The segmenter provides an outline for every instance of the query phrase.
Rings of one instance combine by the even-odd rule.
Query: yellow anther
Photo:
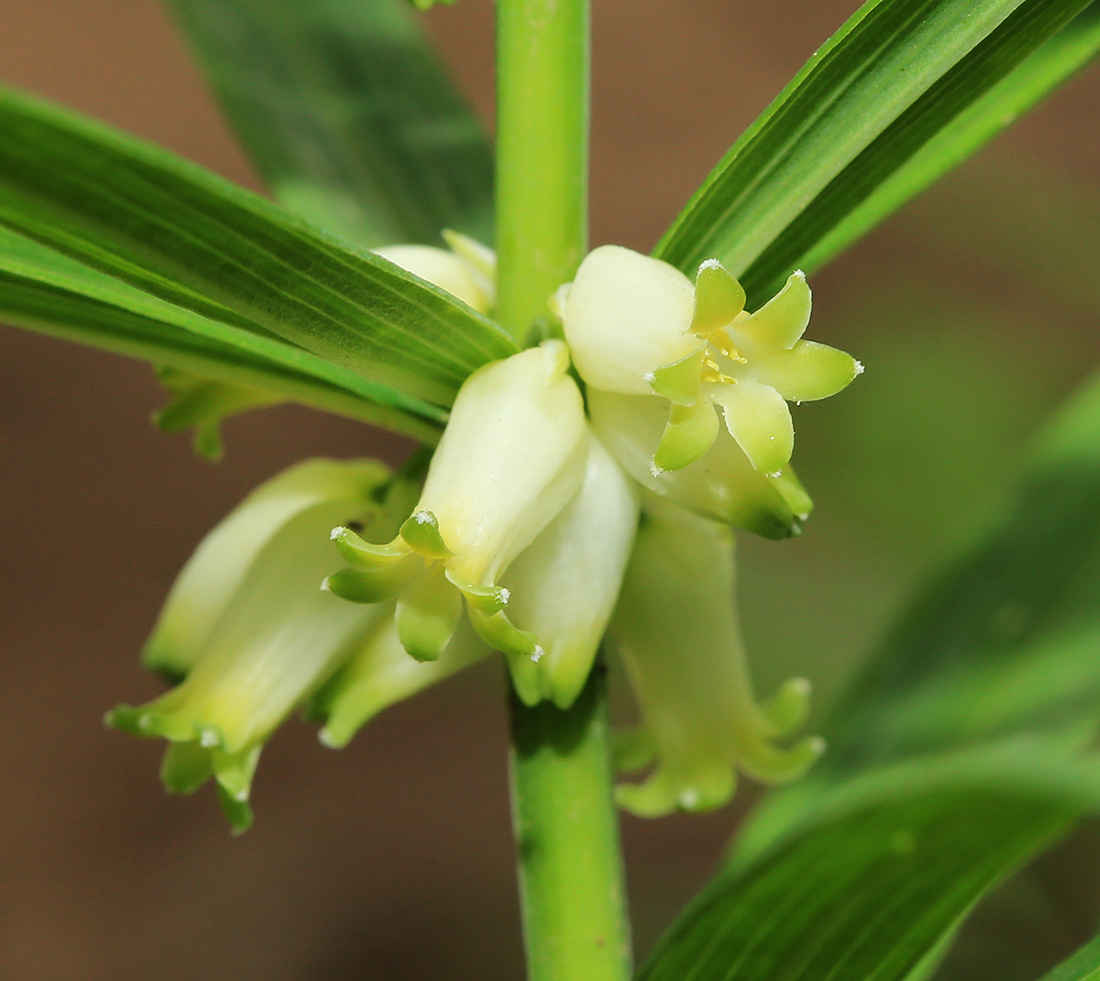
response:
[[[705,384],[729,384],[736,383],[737,379],[716,370],[704,370],[701,375],[701,381]]]
[[[726,357],[738,363],[747,364],[747,360],[743,357],[733,343],[731,338],[724,328],[722,328],[704,335],[708,344],[712,344]]]

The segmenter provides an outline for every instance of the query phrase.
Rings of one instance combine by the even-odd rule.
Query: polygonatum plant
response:
[[[794,677],[763,699],[755,694],[734,601],[734,531],[779,541],[801,533],[813,502],[791,466],[798,404],[837,395],[864,371],[857,359],[812,337],[810,278],[819,268],[1069,77],[1100,49],[1100,7],[1085,0],[868,0],[828,39],[719,162],[647,256],[611,243],[590,250],[587,236],[588,0],[497,0],[497,135],[492,145],[439,64],[405,0],[170,0],[270,197],[254,195],[170,153],[23,92],[0,90],[0,315],[6,322],[151,361],[170,398],[154,419],[164,431],[194,429],[196,451],[217,459],[226,416],[290,401],[387,428],[422,444],[398,471],[372,460],[307,459],[258,486],[202,541],[174,584],[142,657],[170,686],[147,704],[113,708],[110,726],[167,743],[161,777],[169,790],[189,794],[211,780],[235,831],[251,824],[250,791],[264,743],[295,710],[319,721],[322,743],[341,748],[378,712],[477,661],[502,654],[510,676],[513,793],[525,942],[532,981],[609,981],[633,976],[615,806],[644,817],[712,810],[730,801],[740,777],[777,785],[749,820],[730,863],[687,909],[635,976],[647,979],[911,979],[930,978],[974,903],[1100,803],[1100,759],[1090,752],[1100,675],[1094,667],[1097,539],[1100,386],[1087,386],[1037,446],[1014,506],[920,599],[819,735],[804,735],[811,683]],[[638,709],[638,724],[610,731],[605,664],[620,659]],[[1043,612],[1006,640],[983,629],[1008,604]],[[1050,977],[1096,977],[1100,954],[1093,944]]]

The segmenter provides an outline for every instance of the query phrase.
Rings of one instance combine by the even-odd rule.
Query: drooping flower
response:
[[[590,433],[584,480],[571,500],[509,568],[502,581],[511,596],[507,613],[515,625],[535,638],[544,652],[538,659],[513,655],[509,660],[515,689],[524,703],[535,704],[546,697],[563,709],[572,704],[585,684],[619,594],[623,573],[630,553],[638,521],[638,490],[595,436]]]
[[[445,648],[459,619],[463,597],[474,629],[494,648],[519,656],[543,656],[536,637],[516,627],[505,611],[511,596],[500,580],[512,562],[560,512],[582,483],[589,448],[581,393],[567,371],[570,362],[565,344],[553,340],[475,371],[459,391],[446,429],[433,458],[419,502],[394,539],[385,546],[371,545],[346,526],[333,531],[333,540],[351,567],[327,578],[326,587],[345,599],[369,603],[397,594],[397,632],[407,651],[420,660],[433,660]]]
[[[787,402],[822,399],[843,389],[863,368],[848,354],[802,338],[810,316],[811,296],[803,274],[794,272],[781,291],[753,314],[744,310],[745,291],[716,259],[702,263],[695,284],[669,264],[617,246],[603,246],[588,254],[572,283],[555,300],[577,370],[589,387],[618,395],[659,396],[668,407],[663,432],[650,451],[650,464],[656,472],[682,469],[702,457],[715,444],[720,428],[716,406],[722,410],[726,428],[757,471],[779,476],[789,462],[793,446],[793,426]]]
[[[823,742],[811,736],[783,749],[774,743],[802,725],[808,705],[809,685],[804,679],[791,679],[769,701],[759,704],[754,700],[734,605],[733,537],[728,529],[647,493],[641,524],[609,631],[628,669],[642,715],[642,726],[620,740],[620,764],[625,770],[655,765],[645,782],[620,784],[616,793],[623,808],[642,816],[658,816],[677,809],[696,811],[716,808],[731,798],[738,770],[766,783],[795,779],[823,753]]]
[[[170,740],[161,777],[170,790],[189,794],[213,776],[230,822],[240,831],[251,821],[248,803],[251,781],[263,745],[275,728],[345,664],[358,661],[359,686],[374,667],[372,712],[410,694],[483,653],[483,646],[456,648],[440,667],[421,676],[393,674],[378,653],[393,617],[393,602],[366,606],[345,603],[319,588],[322,579],[341,564],[328,539],[328,530],[339,522],[387,537],[407,510],[408,493],[383,465],[370,461],[311,460],[287,470],[256,490],[204,540],[177,580],[144,654],[146,665],[183,682],[143,707],[119,707],[108,715],[109,724],[136,735]],[[344,714],[340,721],[344,742],[356,727]]]

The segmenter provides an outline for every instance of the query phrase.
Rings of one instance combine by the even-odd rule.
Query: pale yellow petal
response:
[[[785,400],[775,389],[746,377],[734,384],[715,386],[713,399],[723,407],[727,428],[757,470],[767,474],[779,473],[789,461],[793,448],[794,433],[790,412]]]
[[[754,364],[753,373],[756,379],[763,384],[772,386],[787,400],[796,402],[817,400],[832,396],[846,387],[862,370],[861,364],[844,351],[811,341],[801,340],[792,349],[778,352]]]
[[[791,348],[802,336],[808,324],[812,307],[811,293],[803,273],[799,271],[791,275],[782,289],[762,307],[748,317],[736,321],[731,329],[764,351],[768,351]]]

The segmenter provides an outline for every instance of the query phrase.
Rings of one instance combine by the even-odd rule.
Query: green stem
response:
[[[563,711],[548,703],[528,708],[512,693],[512,788],[524,932],[530,981],[626,981],[630,975],[630,949],[616,811],[613,803],[604,670],[596,669],[575,705]],[[589,90],[589,0],[497,0],[497,194],[498,319],[523,343],[533,323],[548,313],[547,300],[560,285],[571,280],[587,247],[587,146]]]
[[[631,974],[630,934],[626,914],[617,818],[613,803],[606,696],[606,670],[597,665],[579,699],[565,712],[545,701],[532,709],[512,694],[512,763],[514,823],[518,849],[525,943],[530,981],[627,981]]]
[[[497,116],[496,213],[498,268],[498,319],[522,342],[533,322],[547,313],[547,300],[560,285],[571,280],[587,247],[587,179],[589,80],[589,0],[497,0]]]

